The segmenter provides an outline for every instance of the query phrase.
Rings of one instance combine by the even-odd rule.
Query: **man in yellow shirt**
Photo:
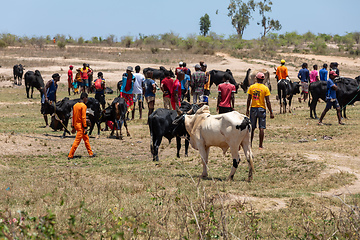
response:
[[[270,92],[268,88],[263,83],[264,78],[265,80],[265,75],[260,72],[256,74],[257,82],[249,87],[248,92],[247,106],[246,115],[250,116],[250,120],[252,127],[251,138],[251,142],[253,141],[254,131],[257,126],[257,120],[259,124],[259,149],[263,149],[264,129],[266,129],[266,106],[270,112],[270,118],[275,118],[271,106],[270,99],[269,101]],[[251,107],[250,112],[248,111],[251,103]],[[267,103],[265,107],[265,102]]]
[[[74,158],[74,154],[79,145],[81,141],[81,139],[83,139],[88,152],[90,157],[95,157],[96,155],[92,152],[89,140],[89,136],[87,134],[87,127],[86,114],[87,106],[85,105],[88,99],[88,94],[84,92],[82,92],[80,98],[80,102],[76,103],[73,107],[72,128],[72,133],[78,132],[77,133],[75,139],[69,154],[68,157],[69,160]]]

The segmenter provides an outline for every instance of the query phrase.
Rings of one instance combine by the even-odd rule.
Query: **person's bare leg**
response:
[[[264,133],[264,129],[263,128],[259,128],[259,148],[263,148]]]
[[[139,115],[140,115],[139,119],[142,119],[142,102],[139,102]]]

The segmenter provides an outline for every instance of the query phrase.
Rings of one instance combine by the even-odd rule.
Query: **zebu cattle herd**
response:
[[[151,141],[150,148],[154,161],[159,161],[159,147],[164,136],[170,142],[172,138],[176,138],[177,152],[176,156],[180,158],[181,137],[185,138],[185,156],[187,156],[189,144],[200,153],[203,170],[202,177],[208,177],[207,168],[210,145],[220,147],[224,153],[230,148],[233,164],[228,179],[232,180],[240,161],[239,151],[242,146],[249,165],[249,172],[248,181],[252,179],[254,169],[250,138],[251,126],[248,117],[235,111],[229,113],[211,116],[208,105],[201,106],[182,102],[180,111],[170,110],[161,108],[156,110],[149,116],[148,121]],[[89,134],[90,136],[96,124],[98,131],[96,135],[100,136],[101,123],[113,122],[112,136],[116,130],[116,138],[123,138],[121,127],[125,126],[127,136],[130,136],[125,116],[127,112],[127,106],[123,98],[117,96],[103,112],[97,99],[90,98],[86,104],[88,108],[87,115],[91,123]],[[64,130],[63,137],[67,134],[71,134],[67,127],[74,104],[81,100],[65,98],[55,103],[47,103],[52,115],[51,127],[55,130]],[[360,76],[353,79],[340,77],[335,80],[338,86],[337,96],[345,118],[346,118],[346,106],[360,100],[359,88]],[[258,71],[247,70],[245,79],[240,84],[236,82],[231,71],[227,68],[226,71],[213,70],[209,71],[210,79],[210,87],[214,82],[216,86],[222,83],[223,75],[229,75],[230,83],[235,85],[237,91],[240,86],[246,94],[249,86],[255,83],[255,75]],[[290,86],[280,80],[277,84],[278,98],[280,102],[280,113],[286,113],[287,99],[289,102],[289,109],[291,113],[291,102],[293,95],[300,93],[300,82],[292,82],[289,78]],[[312,97],[309,101],[310,113],[310,118],[317,118],[316,111],[316,106],[319,98],[325,101],[327,89],[326,81],[319,81],[310,84],[309,91]],[[40,72],[36,70],[26,72],[24,76],[27,96],[33,98],[33,87],[39,90],[42,96],[44,92],[44,82]],[[24,67],[20,64],[13,67],[15,84],[21,85]],[[159,69],[147,68],[143,70],[145,75],[147,70],[152,70],[155,78],[162,80],[164,76],[165,68],[161,67]],[[264,84],[271,90],[270,73],[266,70],[261,70],[265,76]],[[173,73],[170,69],[170,76],[174,77]]]

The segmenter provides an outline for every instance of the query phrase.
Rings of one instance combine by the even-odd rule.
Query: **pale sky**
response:
[[[44,36],[48,35],[52,37],[57,34],[70,35],[74,38],[82,37],[89,40],[92,36],[106,37],[113,33],[119,41],[122,36],[139,36],[139,33],[146,35],[167,33],[171,31],[184,37],[194,34],[199,34],[199,19],[206,13],[210,16],[211,24],[210,31],[228,36],[236,33],[227,14],[230,0],[184,0],[180,1],[162,0],[135,0],[129,1],[117,0],[90,0],[86,1],[70,0],[55,1],[35,0],[21,0],[11,1],[1,0],[2,12],[0,16],[0,33],[10,33],[19,36]],[[360,31],[358,12],[360,8],[360,0],[345,0],[341,1],[331,0],[273,0],[272,12],[268,15],[282,23],[282,30],[275,33],[283,33],[296,31],[300,34],[310,31],[315,34],[320,33],[344,35],[348,32]],[[262,28],[255,23],[259,20],[258,12],[253,13],[254,19],[245,30],[243,39],[251,39],[261,37]]]

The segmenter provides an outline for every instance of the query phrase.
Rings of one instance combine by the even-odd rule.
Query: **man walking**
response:
[[[303,63],[302,65],[302,69],[300,70],[298,74],[298,78],[300,79],[302,88],[302,92],[301,95],[303,95],[303,102],[306,102],[308,95],[308,85],[310,78],[309,70],[308,69],[308,65],[307,63]],[[301,98],[299,98],[299,102],[301,103]]]
[[[164,107],[166,109],[171,109],[171,98],[173,86],[173,80],[174,79],[170,78],[170,73],[167,71],[165,71],[164,76],[165,74],[165,78],[161,81],[160,87],[163,93],[163,97]]]
[[[73,71],[73,66],[71,65],[69,66],[68,75],[68,93],[70,97],[70,89],[73,89],[73,73],[72,69]]]
[[[130,112],[134,109],[133,93],[135,78],[135,77],[132,72],[133,72],[133,68],[130,66],[128,66],[125,73],[122,76],[122,84],[120,93],[120,97],[124,98],[127,105],[127,120],[129,120],[129,112]]]
[[[223,83],[218,85],[218,93],[217,110],[220,114],[229,112],[234,111],[234,105],[235,95],[236,89],[234,85],[229,82],[230,80],[230,76],[229,74],[225,74],[222,79]]]
[[[323,67],[319,72],[319,76],[321,81],[327,81],[327,77],[328,73],[327,69],[328,65],[325,63],[324,65],[323,63]]]
[[[136,102],[138,102],[139,112],[139,119],[142,119],[142,113],[144,97],[143,96],[143,90],[145,78],[143,74],[140,73],[140,69],[141,69],[139,65],[138,64],[135,68],[134,78],[135,76],[134,88],[133,92],[134,96],[134,108],[132,111],[132,119],[134,119],[135,115],[136,106]]]
[[[153,76],[153,72],[151,71],[147,71],[149,72],[146,72],[147,77],[144,83],[144,92],[145,98],[147,102],[148,106],[148,115],[149,117],[154,110],[155,102],[155,98],[156,86],[155,82],[152,78]]]
[[[270,98],[269,100],[270,93],[269,89],[262,83],[265,78],[263,73],[260,72],[256,74],[257,82],[249,87],[248,92],[247,106],[246,115],[250,116],[250,120],[252,128],[251,135],[251,144],[254,136],[254,132],[257,126],[257,121],[259,124],[259,149],[263,149],[264,131],[266,128],[266,112],[265,101],[267,107],[270,112],[270,118],[275,118],[271,107]],[[251,103],[251,107],[250,112],[248,111]]]
[[[198,64],[196,64],[195,67],[195,73],[192,74],[191,83],[193,99],[193,103],[196,104],[199,99],[200,102],[200,96],[204,94],[204,86],[207,81],[205,73],[201,71],[201,66]]]
[[[52,103],[56,104],[56,94],[58,86],[57,82],[60,81],[60,75],[57,73],[56,73],[52,75],[52,79],[48,81],[46,85],[45,86],[44,93],[42,97],[41,106],[41,113],[42,113],[47,127],[49,126],[48,123],[48,119],[47,114],[49,114],[51,113],[50,108],[49,108]]]
[[[78,132],[77,133],[74,142],[69,153],[68,158],[69,160],[74,158],[74,154],[79,145],[81,141],[81,139],[83,139],[87,150],[90,157],[95,157],[96,155],[92,152],[89,140],[89,136],[87,134],[87,127],[86,114],[87,106],[85,105],[88,99],[88,94],[84,92],[82,92],[80,98],[80,102],[76,103],[73,107],[72,128],[72,133]]]
[[[81,77],[81,87],[82,87],[81,91],[84,92],[86,91],[89,92],[89,80],[88,82],[89,77],[89,73],[91,72],[89,68],[88,68],[86,63],[83,63],[83,68],[80,69]]]
[[[324,118],[326,114],[331,108],[332,107],[336,109],[337,111],[338,124],[343,125],[345,124],[341,121],[341,114],[340,107],[338,101],[336,97],[336,92],[338,88],[336,84],[332,81],[338,76],[335,71],[330,71],[329,75],[329,79],[327,81],[327,89],[326,102],[326,106],[323,112],[322,113],[318,123],[319,125],[323,125],[322,121]]]
[[[103,78],[103,74],[102,72],[98,72],[97,76],[98,76],[97,80],[94,82],[95,94],[95,99],[98,100],[102,107],[103,111],[105,110],[106,101],[105,100],[105,93],[104,91],[106,86],[105,85],[105,79]]]

